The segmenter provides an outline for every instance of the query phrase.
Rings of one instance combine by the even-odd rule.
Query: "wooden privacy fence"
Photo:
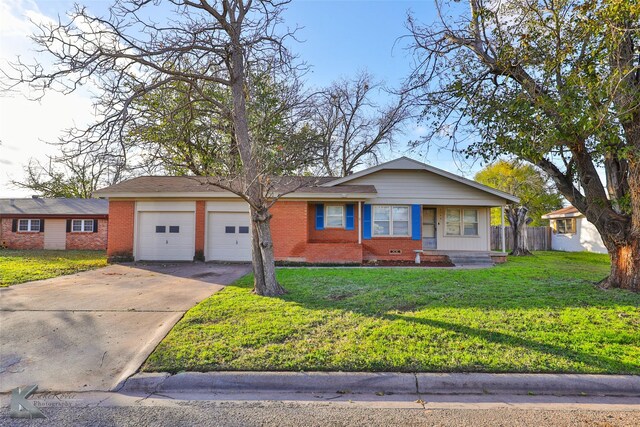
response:
[[[551,250],[551,228],[546,226],[542,226],[538,227],[528,227],[527,231],[527,235],[529,250]],[[501,237],[500,226],[491,226],[491,249],[497,251],[501,251]],[[505,225],[505,242],[507,251],[511,251],[513,244],[513,233],[511,227]]]

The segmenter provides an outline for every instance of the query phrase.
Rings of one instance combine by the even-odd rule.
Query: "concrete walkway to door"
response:
[[[6,392],[18,386],[37,383],[39,390],[66,391],[111,390],[136,371],[173,326],[192,306],[249,272],[251,268],[249,264],[224,265],[220,264],[185,263],[183,264],[113,265],[100,269],[0,289],[0,392]]]

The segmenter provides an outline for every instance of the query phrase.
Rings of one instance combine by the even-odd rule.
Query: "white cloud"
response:
[[[92,117],[92,107],[86,91],[65,95],[54,92],[49,93],[39,102],[29,101],[24,96],[29,93],[28,88],[22,87],[14,92],[0,95],[0,197],[26,197],[30,195],[29,191],[12,188],[11,180],[22,179],[24,167],[32,157],[45,162],[47,154],[55,154],[58,148],[47,143],[56,142],[66,129],[89,121]],[[0,67],[6,67],[8,61],[12,61],[19,55],[28,63],[32,57],[46,64],[46,57],[38,57],[33,51],[34,47],[28,37],[34,29],[32,22],[50,21],[54,19],[43,14],[32,0],[0,0]]]

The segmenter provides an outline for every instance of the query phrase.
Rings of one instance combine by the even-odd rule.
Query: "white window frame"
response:
[[[346,214],[344,205],[336,204],[329,204],[325,205],[324,220],[325,224],[324,225],[325,228],[345,228],[346,221],[345,217]],[[339,207],[341,210],[341,225],[329,225],[329,207]],[[339,215],[331,215],[332,218],[337,218]]]
[[[444,218],[445,222],[444,235],[454,237],[479,237],[480,226],[480,222],[479,209],[475,208],[445,208]],[[465,225],[464,218],[464,211],[476,211],[476,222],[467,224],[477,224],[477,234],[464,234]],[[447,220],[448,216],[447,212],[450,210],[457,210],[459,214],[460,221],[459,222],[459,228],[460,232],[458,234],[448,233],[448,226],[450,222]]]
[[[93,232],[94,226],[94,220],[92,219],[72,219],[71,230],[71,232],[78,233],[86,233]],[[79,222],[80,224],[80,230],[75,230],[75,225]],[[87,230],[87,224],[91,223],[91,228]]]
[[[18,222],[17,232],[39,232],[41,228],[41,220],[39,219],[19,219]],[[22,225],[25,221],[27,225],[27,229],[21,229],[21,225]],[[35,228],[34,223],[34,221],[37,221],[37,228]]]
[[[371,220],[372,234],[373,237],[411,237],[411,210],[409,205],[372,205],[372,216]],[[389,210],[389,234],[384,234],[376,233],[375,221],[375,212],[377,208],[385,208]],[[393,208],[403,208],[407,209],[407,234],[396,234],[393,225],[394,221],[393,214]],[[404,223],[404,220],[397,220],[396,222],[403,221]]]

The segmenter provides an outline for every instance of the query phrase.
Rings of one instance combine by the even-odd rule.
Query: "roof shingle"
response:
[[[136,193],[188,193],[211,192],[224,192],[227,191],[215,185],[215,178],[209,177],[181,176],[144,176],[130,179],[94,192],[96,196],[117,194]],[[303,176],[291,177],[273,177],[273,191],[280,193],[291,191],[309,193],[324,193],[329,194],[352,193],[368,193],[375,194],[377,189],[372,185],[345,185],[333,187],[321,187],[320,185],[335,179],[331,177],[307,177]]]
[[[0,199],[0,215],[48,215],[52,216],[77,215],[108,215],[108,201],[100,199],[82,199],[60,198],[29,198],[27,199]]]

